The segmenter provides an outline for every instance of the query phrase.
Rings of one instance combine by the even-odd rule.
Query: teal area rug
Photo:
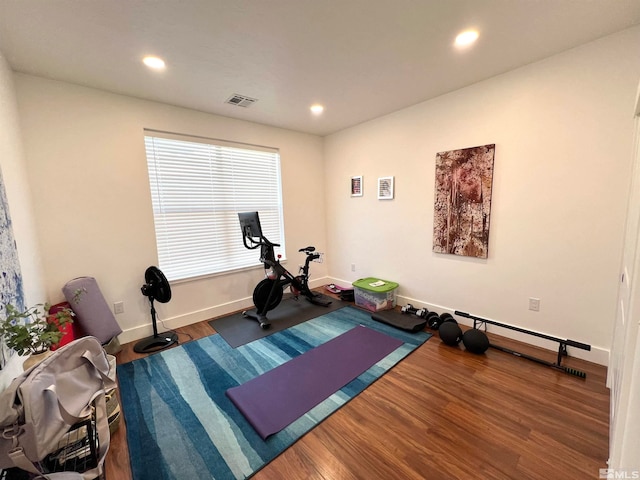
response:
[[[122,406],[125,418],[133,480],[182,479],[200,479],[209,478],[219,480],[248,478],[278,455],[316,425],[357,395],[431,336],[427,332],[408,333],[372,320],[369,313],[352,307],[346,307],[234,349],[217,334],[122,365],[117,368]],[[362,325],[402,340],[402,345],[368,370],[284,429],[263,441],[225,394],[227,389],[240,385],[358,326]]]

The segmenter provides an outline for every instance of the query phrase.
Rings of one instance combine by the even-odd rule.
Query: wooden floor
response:
[[[255,480],[296,479],[348,480],[353,479],[509,479],[572,480],[597,479],[608,458],[609,392],[605,385],[606,367],[572,358],[563,359],[563,364],[587,372],[587,379],[582,379],[491,348],[482,356],[442,344],[437,334],[362,393],[315,428],[254,476]],[[106,480],[131,480],[125,426],[123,421],[113,437],[106,463]],[[493,337],[491,342],[555,362],[556,353],[528,346],[501,337]],[[177,330],[181,343],[215,333],[206,321]],[[133,352],[130,343],[117,356],[119,364],[143,356]]]

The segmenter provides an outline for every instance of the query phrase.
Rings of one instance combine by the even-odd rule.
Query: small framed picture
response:
[[[393,175],[388,177],[382,177],[378,178],[378,200],[389,200],[394,198],[394,179]]]
[[[361,176],[353,176],[355,177],[351,177],[351,196],[354,197],[358,197],[363,196],[363,181],[362,183],[363,177]]]

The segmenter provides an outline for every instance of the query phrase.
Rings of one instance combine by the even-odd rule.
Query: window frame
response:
[[[150,129],[144,129],[144,144],[158,262],[159,267],[171,283],[183,282],[255,268],[261,265],[258,251],[244,248],[237,212],[259,211],[264,234],[272,242],[282,244],[278,252],[286,259],[283,214],[281,161],[278,148]]]

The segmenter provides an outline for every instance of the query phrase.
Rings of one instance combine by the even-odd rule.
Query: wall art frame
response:
[[[359,197],[363,196],[363,176],[352,176],[351,179],[351,197]]]
[[[378,177],[378,200],[392,200],[394,197],[394,176],[387,176],[385,177]]]
[[[495,143],[480,146],[437,153],[435,165],[435,182],[433,252],[487,259],[488,255],[490,218],[495,150]]]
[[[11,304],[22,312],[25,308],[25,302],[22,277],[16,242],[13,234],[12,223],[1,170],[0,173],[0,319],[6,318],[6,304]],[[9,359],[14,352],[9,349],[0,337],[0,371],[4,368]]]

